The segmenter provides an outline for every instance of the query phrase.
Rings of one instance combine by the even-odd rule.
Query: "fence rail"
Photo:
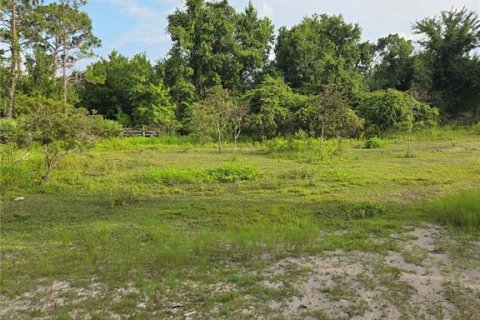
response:
[[[154,130],[143,127],[144,128],[129,128],[125,127],[123,130],[122,136],[125,137],[157,137],[161,135],[161,131],[159,130]]]

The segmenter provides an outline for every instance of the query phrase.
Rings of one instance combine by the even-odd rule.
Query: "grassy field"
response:
[[[237,156],[232,154],[228,145],[224,153],[217,153],[214,146],[195,144],[187,138],[172,137],[115,139],[98,143],[95,149],[64,158],[47,184],[40,182],[42,163],[40,149],[23,150],[2,145],[1,182],[2,201],[1,240],[0,318],[113,319],[371,319],[378,318],[419,319],[479,319],[474,306],[480,303],[480,135],[475,130],[438,129],[414,136],[411,155],[406,155],[406,137],[398,136],[387,139],[384,148],[366,150],[364,140],[328,141],[320,153],[317,140],[276,140],[261,144],[243,143]]]

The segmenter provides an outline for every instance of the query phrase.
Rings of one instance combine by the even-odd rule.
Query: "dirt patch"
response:
[[[42,284],[38,285],[32,290],[24,293],[12,299],[5,296],[0,295],[0,319],[24,319],[28,318],[41,319],[50,319],[56,317],[57,313],[65,314],[74,319],[90,319],[91,315],[82,311],[82,304],[87,303],[108,297],[107,299],[112,303],[119,303],[127,296],[131,294],[138,294],[139,290],[130,285],[125,288],[119,288],[111,292],[105,286],[95,282],[86,287],[75,287],[66,281],[53,281],[50,285]],[[113,312],[108,312],[109,319],[123,319],[122,315],[117,314]],[[140,306],[145,302],[139,301]]]
[[[400,318],[451,319],[459,316],[463,319],[471,318],[469,314],[462,306],[451,301],[452,288],[456,288],[454,294],[461,295],[473,305],[480,305],[480,268],[465,269],[446,252],[437,247],[437,240],[445,241],[446,231],[437,226],[427,224],[409,231],[397,240],[403,245],[403,252],[390,252],[386,255],[372,254],[361,252],[346,252],[338,250],[321,256],[302,258],[290,258],[280,261],[268,271],[275,275],[288,274],[295,270],[308,270],[302,281],[296,284],[298,294],[285,301],[271,301],[270,306],[274,313],[280,313],[286,318],[302,319],[315,318],[340,319],[395,319]]]
[[[391,234],[401,249],[383,254],[341,250],[329,251],[317,256],[286,258],[254,274],[259,285],[252,291],[245,287],[227,282],[205,284],[185,281],[181,290],[175,294],[167,289],[146,297],[145,292],[131,284],[118,288],[112,288],[92,280],[91,284],[81,287],[75,286],[66,281],[43,282],[30,291],[13,298],[0,295],[0,319],[50,319],[58,315],[58,309],[73,319],[89,319],[93,316],[85,310],[94,310],[97,305],[102,318],[119,319],[141,317],[155,319],[198,319],[221,318],[225,311],[240,319],[478,319],[476,306],[480,305],[480,244],[470,243],[470,253],[462,258],[450,254],[448,250],[453,238],[443,229],[434,225],[427,224],[397,234]],[[238,309],[224,310],[222,300],[227,300],[240,297],[243,302],[236,304]],[[249,272],[238,267],[228,266],[237,273]],[[127,309],[135,313],[122,314]],[[122,309],[122,304],[130,307]]]

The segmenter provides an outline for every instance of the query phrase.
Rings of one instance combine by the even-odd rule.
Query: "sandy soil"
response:
[[[426,224],[410,230],[401,235],[392,234],[403,246],[402,250],[390,252],[386,255],[356,251],[347,252],[340,250],[326,252],[322,255],[299,258],[285,258],[262,271],[265,287],[279,291],[288,285],[294,288],[292,296],[284,300],[271,300],[268,305],[252,296],[252,307],[239,311],[239,318],[250,319],[478,319],[477,308],[480,304],[480,243],[473,243],[473,254],[460,260],[451,256],[445,248],[445,243],[452,240],[444,229],[434,225]],[[0,295],[0,319],[48,318],[46,314],[59,307],[67,307],[70,317],[76,319],[91,319],[90,315],[75,307],[86,301],[94,301],[108,296],[112,303],[120,302],[129,295],[135,295],[136,310],[154,310],[153,302],[146,299],[140,290],[131,285],[124,288],[110,289],[94,281],[85,288],[72,287],[70,283],[63,281],[55,281],[51,283],[40,283],[32,291],[24,293],[14,298],[9,298]],[[217,307],[208,311],[200,312],[176,302],[164,305],[171,310],[168,319],[211,319],[216,317]],[[211,292],[236,290],[234,285],[221,283],[209,288]],[[125,315],[106,312],[108,319],[125,319]],[[151,312],[151,318],[161,319],[163,312]]]

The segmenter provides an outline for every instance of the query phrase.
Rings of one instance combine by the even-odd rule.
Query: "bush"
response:
[[[278,138],[266,141],[263,146],[265,151],[268,153],[273,153],[296,152],[303,152],[315,150],[320,150],[320,140],[311,138],[307,139],[289,139]]]
[[[366,141],[364,147],[368,149],[374,149],[383,148],[386,146],[386,142],[383,140],[377,137],[372,137]]]
[[[427,211],[433,220],[441,224],[469,230],[480,230],[480,191],[463,191],[458,194],[445,197],[439,200],[433,204],[428,206]]]
[[[14,141],[16,136],[18,133],[18,126],[16,120],[12,119],[2,118],[0,118],[0,143],[6,143]]]
[[[438,121],[439,113],[438,109],[417,100],[412,96],[407,93],[392,89],[382,91],[376,91],[367,94],[363,97],[359,107],[359,115],[365,119],[365,125],[369,134],[382,134],[391,129],[423,128],[435,125]]]
[[[51,171],[55,168],[62,157],[69,153],[93,147],[98,137],[97,135],[100,125],[103,121],[103,117],[96,115],[91,115],[86,109],[69,106],[65,107],[62,102],[42,97],[33,97],[28,100],[28,109],[18,119],[19,136],[17,142],[24,142],[38,143],[43,147],[44,155],[45,173],[41,179],[47,181]]]
[[[102,119],[99,125],[97,134],[99,137],[106,138],[112,138],[120,136],[123,131],[123,126],[119,123],[116,121],[112,120]]]

